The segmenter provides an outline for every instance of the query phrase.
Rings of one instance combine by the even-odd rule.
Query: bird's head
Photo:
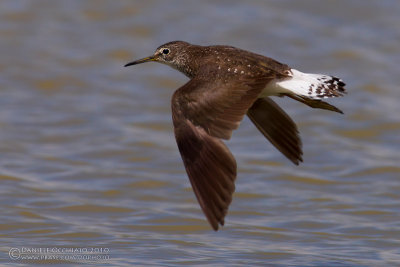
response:
[[[182,72],[188,76],[191,76],[192,69],[190,65],[193,63],[191,59],[191,53],[189,53],[189,50],[192,50],[194,46],[186,42],[180,41],[174,41],[162,45],[158,47],[155,51],[153,55],[137,60],[128,63],[124,66],[126,67],[152,61],[162,63],[170,66]]]

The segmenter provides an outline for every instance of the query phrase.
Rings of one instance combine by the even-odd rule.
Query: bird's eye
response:
[[[166,55],[169,54],[170,50],[166,48],[162,50],[162,53]]]

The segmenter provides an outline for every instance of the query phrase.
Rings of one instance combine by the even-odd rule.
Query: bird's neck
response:
[[[171,63],[170,66],[176,69],[186,75],[187,77],[192,78],[196,75],[200,67],[200,63],[202,58],[206,56],[200,48],[201,47],[199,46],[192,45],[190,48],[190,53],[186,52],[187,51],[182,51],[179,56],[175,58],[174,62]]]

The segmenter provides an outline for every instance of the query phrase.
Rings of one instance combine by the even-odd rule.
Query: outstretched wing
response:
[[[225,216],[232,199],[232,195],[235,189],[234,182],[236,178],[236,162],[233,156],[226,146],[220,139],[210,136],[203,128],[194,126],[188,119],[184,119],[175,126],[175,135],[178,147],[181,155],[194,192],[203,211],[214,230],[218,230],[218,224],[223,225]]]
[[[234,182],[236,178],[236,162],[232,154],[219,138],[229,139],[233,130],[237,128],[241,120],[265,86],[266,80],[255,81],[251,82],[245,79],[239,79],[234,83],[230,80],[228,84],[222,79],[218,81],[209,81],[204,78],[200,79],[195,77],[175,92],[172,99],[172,109],[174,128],[177,144],[193,189],[203,211],[214,230],[218,230],[218,226],[224,224],[224,218],[230,205],[235,187]]]
[[[247,115],[264,136],[283,154],[297,166],[302,160],[302,145],[298,130],[296,125],[290,117],[273,101],[268,97],[260,98],[256,100],[248,111]]]
[[[220,77],[213,81],[208,80],[207,73],[202,73],[177,90],[174,95],[172,101],[172,106],[176,108],[186,118],[191,121],[193,125],[201,127],[210,135],[218,138],[229,139],[233,130],[238,128],[240,123],[247,111],[258,97],[265,86],[272,78],[266,77],[258,78],[236,75],[238,76]]]

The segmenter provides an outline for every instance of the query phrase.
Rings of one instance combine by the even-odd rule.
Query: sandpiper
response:
[[[340,109],[320,99],[342,96],[345,92],[345,83],[339,78],[328,75],[303,73],[273,59],[230,46],[200,46],[181,41],[173,41],[158,47],[153,55],[128,63],[124,67],[152,61],[163,63],[180,71],[190,78],[188,82],[174,92],[172,99],[172,116],[176,141],[194,192],[201,207],[208,221],[214,230],[218,230],[219,225],[224,225],[224,219],[231,201],[235,186],[234,182],[237,174],[237,166],[234,157],[221,139],[230,139],[233,130],[237,129],[243,117],[247,115],[261,133],[281,152],[297,166],[302,160],[302,145],[296,124],[292,120],[269,96],[287,96],[314,108],[320,108],[342,113]]]

